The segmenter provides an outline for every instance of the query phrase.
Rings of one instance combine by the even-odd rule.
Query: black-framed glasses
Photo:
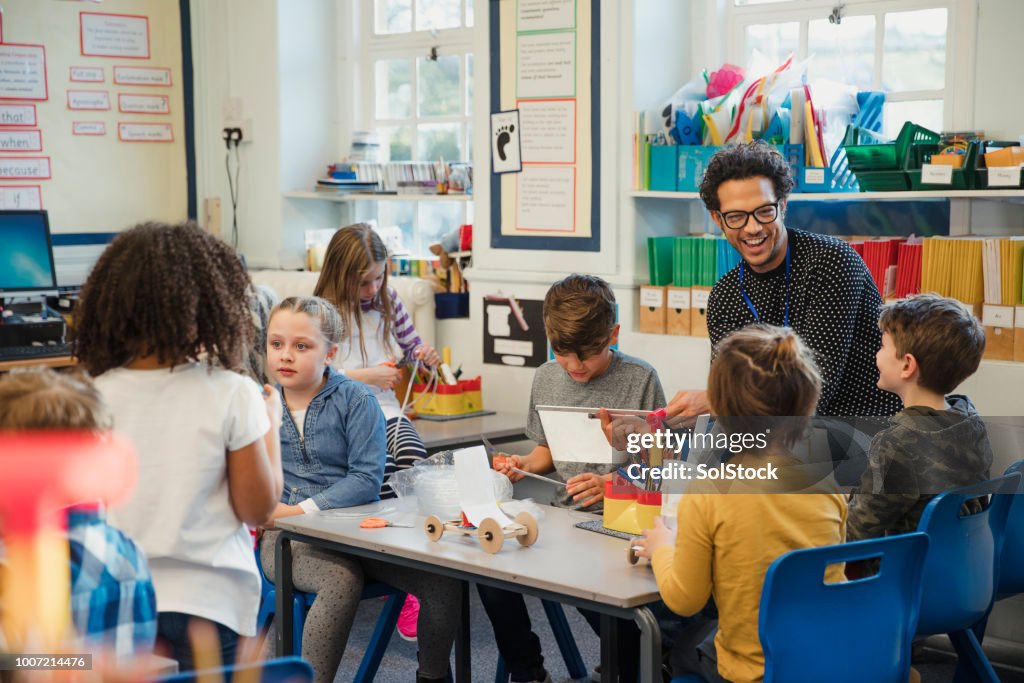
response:
[[[744,228],[747,224],[751,215],[757,223],[761,225],[765,225],[771,223],[776,220],[779,214],[779,203],[775,202],[757,208],[752,211],[744,211],[740,210],[724,212],[718,212],[727,228],[736,230]]]

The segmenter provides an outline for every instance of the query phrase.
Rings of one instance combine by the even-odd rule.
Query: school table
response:
[[[0,374],[17,368],[41,366],[46,366],[56,368],[70,367],[77,364],[75,360],[70,356],[61,356],[57,357],[36,358],[12,360],[0,360]]]
[[[463,580],[462,617],[455,647],[456,658],[455,679],[458,683],[471,681],[469,657],[469,583],[479,583],[601,612],[601,681],[617,681],[616,616],[636,621],[641,630],[641,682],[661,681],[661,637],[657,622],[647,606],[660,598],[653,572],[646,560],[631,566],[627,560],[627,541],[574,527],[576,522],[595,518],[592,514],[541,505],[538,540],[530,547],[521,547],[515,539],[507,538],[498,554],[489,554],[482,549],[476,537],[446,531],[437,542],[429,540],[423,528],[424,517],[411,514],[386,514],[397,522],[413,524],[413,528],[360,529],[356,512],[375,513],[381,503],[277,519],[276,527],[281,530],[276,547],[276,618],[281,620],[277,632],[277,656],[292,654],[292,541],[298,541],[329,549]]]
[[[416,419],[412,423],[423,440],[428,453],[477,445],[481,443],[480,437],[485,435],[492,443],[499,444],[525,439],[526,414],[499,412],[492,415],[479,416],[441,422]]]

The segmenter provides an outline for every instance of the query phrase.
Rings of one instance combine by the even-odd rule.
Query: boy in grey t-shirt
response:
[[[567,483],[566,489],[560,489],[551,504],[562,507],[578,507],[600,513],[605,480],[611,477],[613,465],[558,460],[551,452],[536,405],[546,405],[643,410],[654,410],[667,404],[656,371],[645,361],[620,353],[611,347],[617,342],[619,327],[615,320],[615,298],[607,283],[597,276],[571,275],[551,286],[545,297],[543,315],[545,327],[555,358],[537,369],[532,387],[526,433],[538,445],[526,456],[512,456],[498,469],[515,481],[524,476],[512,471],[511,467],[538,474],[555,473],[556,478]]]
[[[654,410],[665,405],[665,397],[656,372],[647,362],[620,353],[611,348],[617,340],[619,327],[615,322],[615,297],[606,282],[596,276],[570,275],[552,286],[545,297],[543,315],[546,333],[556,358],[536,370],[531,394],[527,433],[538,445],[526,456],[511,456],[498,469],[515,481],[523,476],[512,471],[510,466],[538,474],[554,473],[568,486],[556,496],[555,505],[579,507],[589,512],[600,512],[605,483],[615,466],[561,461],[552,456],[536,405]],[[533,630],[522,594],[477,584],[481,599],[494,628],[497,645],[514,683],[533,681],[551,682],[544,667],[540,642]],[[618,659],[626,664],[620,675],[620,683],[631,683],[636,677],[634,663],[639,655],[639,631],[635,624],[621,620],[619,626]],[[580,609],[598,633],[600,617],[596,613]]]

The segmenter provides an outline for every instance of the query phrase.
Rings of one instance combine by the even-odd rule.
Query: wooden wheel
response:
[[[627,546],[627,556],[629,564],[634,565],[638,563],[639,559],[634,548],[633,540],[631,538]]]
[[[526,533],[516,537],[521,546],[526,547],[533,545],[537,540],[539,533],[537,523],[535,519],[530,513],[523,511],[516,515],[514,521],[519,524],[523,525],[526,529]]]
[[[441,519],[435,515],[431,515],[425,520],[424,529],[426,534],[431,541],[437,541],[442,537],[444,530],[444,525]]]
[[[498,522],[492,518],[485,518],[479,525],[477,533],[480,544],[485,551],[491,554],[496,554],[502,547],[504,540],[504,534],[502,528]]]

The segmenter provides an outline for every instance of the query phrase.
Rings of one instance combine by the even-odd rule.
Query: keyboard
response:
[[[0,362],[5,361],[15,361],[39,359],[68,356],[71,355],[71,346],[67,343],[57,343],[55,344],[12,346],[0,346]]]

